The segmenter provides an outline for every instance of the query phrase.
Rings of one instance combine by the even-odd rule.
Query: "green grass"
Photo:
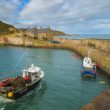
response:
[[[8,24],[1,21],[0,22],[0,35],[9,34],[15,33],[17,30],[14,26]]]

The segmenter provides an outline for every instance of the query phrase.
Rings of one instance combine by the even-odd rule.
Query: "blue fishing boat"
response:
[[[88,57],[84,57],[82,66],[81,75],[84,77],[90,77],[95,78],[97,75],[96,67],[96,63],[94,63],[90,57],[89,58],[89,54]]]

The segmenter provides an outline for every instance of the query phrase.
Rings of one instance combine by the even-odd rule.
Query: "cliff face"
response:
[[[5,43],[4,37],[0,37],[0,45],[4,45]]]
[[[23,37],[22,34],[18,36],[20,37],[17,36],[19,35],[14,34],[10,34],[12,35],[4,35],[1,37],[0,38],[0,44],[3,45],[12,45],[25,46],[32,46],[33,45],[31,40],[28,39]]]

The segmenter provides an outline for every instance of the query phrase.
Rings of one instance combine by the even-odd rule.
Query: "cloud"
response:
[[[13,23],[14,19],[16,19],[15,16],[16,18],[16,14],[18,3],[19,5],[20,0],[0,0],[0,20],[1,20],[5,21],[9,23]]]
[[[109,29],[110,19],[110,13],[109,15],[110,10],[109,5],[110,7],[110,0],[0,0],[0,19],[6,21],[15,25],[18,27],[20,27],[30,25],[34,25],[38,26],[45,25],[47,26],[50,25],[54,27],[66,30],[72,28],[71,31],[77,30],[76,32],[80,31],[84,31],[88,29],[89,28],[90,30],[99,29]],[[25,3],[25,5],[22,4]]]
[[[37,0],[32,0],[32,2],[31,0],[29,4],[27,4],[27,5],[24,9],[20,14],[21,19],[25,19],[25,18],[31,21],[34,21],[36,23],[41,23],[43,24],[47,22],[48,20],[50,24],[51,22],[53,23],[52,19],[54,20],[56,19],[57,21],[58,15],[59,17],[58,13],[55,12],[58,11],[59,5],[63,4],[64,0],[50,0],[52,1],[48,0],[39,0],[35,1]],[[56,14],[56,15],[53,14],[57,13]]]
[[[109,8],[110,2],[109,0],[102,0],[98,1],[94,0],[69,0],[71,1],[65,0],[35,0],[31,0],[20,14],[20,18],[22,19],[26,19],[34,21],[34,23],[39,24],[39,23],[46,24],[55,24],[65,22],[65,23],[69,21],[71,22],[72,21],[76,23],[81,22],[86,22],[87,20],[91,20],[103,18],[105,19],[105,18],[109,19],[110,17],[110,15],[108,13],[110,10]]]
[[[97,29],[110,29],[110,23],[108,24],[109,23],[105,24],[107,23],[103,24],[105,23],[101,23],[94,25],[94,28]]]

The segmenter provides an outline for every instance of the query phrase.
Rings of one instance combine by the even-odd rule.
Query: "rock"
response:
[[[110,89],[108,89],[108,90],[96,97],[91,103],[87,105],[83,108],[80,110],[110,110]]]

